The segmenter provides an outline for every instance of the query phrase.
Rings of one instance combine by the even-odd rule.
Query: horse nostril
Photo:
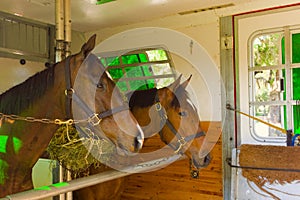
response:
[[[207,166],[210,164],[211,158],[210,154],[209,153],[206,157],[205,155],[204,161],[204,165]]]
[[[133,146],[134,148],[134,152],[138,152],[141,148],[141,144],[139,139],[137,138],[139,137],[135,137]]]

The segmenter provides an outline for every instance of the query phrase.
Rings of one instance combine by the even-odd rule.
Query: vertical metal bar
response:
[[[60,164],[59,169],[59,182],[64,182],[64,178],[63,180],[64,174],[64,169]],[[64,194],[59,194],[59,200],[65,200],[65,194],[63,193]]]
[[[292,98],[293,100],[292,91],[292,84],[291,77],[292,79],[291,64],[291,38],[290,31],[288,27],[286,27],[284,28],[285,46],[285,62],[286,78],[285,76],[286,82],[286,111],[287,129],[293,129],[292,106]]]
[[[64,57],[64,36],[64,16],[63,11],[64,13],[63,5],[64,7],[63,0],[55,0],[55,13],[56,37],[56,62],[61,61]]]
[[[230,111],[226,109],[226,104],[235,105],[234,72],[233,53],[233,47],[224,48],[224,44],[222,44],[223,39],[220,39],[220,62],[221,67],[220,71],[222,80],[224,84],[225,90],[221,90],[221,94],[222,102],[221,106],[222,114],[222,125],[223,123],[222,132],[222,148],[223,178],[223,195],[224,199],[231,199],[231,192],[233,188],[231,184],[232,176],[231,168],[226,164],[226,159],[232,157],[232,150],[234,147],[237,139],[235,136],[235,113]],[[225,37],[229,38],[233,37],[233,31],[232,16],[220,18],[220,38],[224,38]]]
[[[65,50],[65,56],[68,57],[71,53],[70,49],[71,41],[71,4],[70,0],[64,0],[64,32]]]
[[[58,62],[62,60],[65,56],[64,55],[64,0],[55,0],[55,32],[56,44],[55,57],[55,61]],[[59,168],[59,182],[63,182],[63,180],[64,170],[61,165]],[[60,200],[65,200],[65,194],[60,194],[59,197]]]

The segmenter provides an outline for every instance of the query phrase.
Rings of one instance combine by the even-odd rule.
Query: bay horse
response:
[[[170,86],[159,89],[138,90],[128,93],[127,97],[130,109],[133,114],[142,128],[145,136],[145,140],[155,134],[159,133],[161,140],[172,148],[174,154],[184,154],[190,159],[191,169],[191,177],[198,178],[199,169],[207,166],[210,162],[211,158],[209,154],[204,157],[199,157],[200,149],[204,141],[205,135],[200,126],[200,121],[199,116],[195,107],[192,103],[188,95],[186,88],[190,81],[191,76],[180,85],[181,74]],[[111,181],[74,191],[73,190],[74,200],[86,199],[93,200],[120,199],[125,183],[124,178],[113,180],[116,184],[112,187]],[[89,174],[96,174],[104,170],[101,168],[94,168],[92,165],[89,169]]]
[[[199,157],[200,149],[204,141],[205,134],[200,125],[200,121],[198,113],[195,107],[190,99],[186,88],[191,80],[191,76],[181,84],[180,82],[182,75],[180,75],[173,83],[166,87],[159,89],[155,88],[147,90],[137,90],[127,94],[129,101],[129,106],[133,114],[142,128],[146,139],[159,132],[161,140],[172,148],[175,154],[184,154],[191,160],[191,164],[196,170],[207,166],[211,159],[209,154],[204,157]],[[149,113],[148,115],[144,113]]]
[[[79,99],[87,99],[71,87],[74,85],[82,63],[90,56],[93,57],[90,53],[95,46],[96,35],[93,35],[86,43],[82,45],[80,52],[67,58],[40,72],[32,76],[22,83],[13,87],[0,95],[0,120],[1,124],[0,133],[0,197],[30,189],[33,187],[31,175],[33,167],[45,150],[47,146],[58,127],[58,124],[65,123],[72,123],[72,114],[71,104],[77,104],[77,108],[82,105],[72,100],[75,96]],[[138,125],[135,119],[124,102],[123,97],[115,88],[115,84],[106,73],[102,73],[101,65],[88,66],[91,73],[91,78],[77,84],[87,88],[95,88],[94,96],[89,96],[95,104],[94,107],[81,110],[81,114],[90,114],[90,110],[94,111],[86,123],[98,130],[102,133],[118,147],[126,152],[136,152],[141,148],[143,139],[141,130]],[[117,116],[122,119],[126,119],[126,123],[118,123],[112,115]],[[75,112],[80,112],[80,108]],[[129,134],[123,130],[129,131]]]

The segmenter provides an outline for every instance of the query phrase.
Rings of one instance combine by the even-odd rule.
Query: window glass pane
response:
[[[152,70],[154,75],[170,74],[172,74],[173,73],[169,64],[167,63],[165,64],[159,64],[151,65]]]
[[[148,58],[146,54],[142,53],[140,53],[139,56],[140,62],[148,62]]]
[[[147,66],[141,66],[142,70],[144,74],[144,76],[152,76],[153,75],[151,67]]]
[[[104,66],[116,66],[120,65],[120,62],[118,57],[110,57],[106,58],[106,65]]]
[[[300,68],[295,68],[293,69],[292,69],[293,87],[293,99],[296,100],[300,100]]]
[[[277,33],[273,33],[275,34],[268,34],[259,36],[255,38],[254,38],[252,51],[253,50],[253,67],[261,66],[261,67],[265,66],[269,66],[278,65],[279,63],[279,50],[281,38],[281,34]]]
[[[149,89],[147,85],[145,80],[136,80],[132,81],[129,81],[130,89],[131,90],[142,90]]]
[[[118,81],[116,84],[119,89],[123,92],[127,91],[128,89],[126,83],[127,82],[122,81]]]
[[[122,69],[118,68],[113,68],[115,69],[109,69],[108,71],[113,79],[121,79],[119,78],[123,77],[123,73]]]
[[[283,128],[284,126],[284,116],[282,115],[283,111],[283,106],[275,105],[261,105],[259,106],[254,106],[255,112],[255,117],[256,117],[264,121],[274,125],[278,127]],[[254,130],[256,135],[260,137],[286,137],[284,133],[260,122],[256,120],[253,121],[254,125]]]
[[[262,71],[257,71],[253,72],[254,74],[254,78],[253,83],[255,95],[253,100],[257,102],[276,101],[282,100],[282,97],[281,92],[283,88],[282,83],[283,85],[283,82],[281,78],[282,77],[281,70],[260,70]]]
[[[294,132],[296,133],[300,133],[300,101],[297,101],[296,105],[293,106],[293,110],[294,126]]]
[[[127,64],[140,63],[139,60],[139,58],[137,54],[134,54],[130,55],[126,55],[122,56],[122,62],[123,64]]]
[[[149,61],[158,61],[167,60],[167,55],[165,51],[163,50],[157,49],[159,50],[152,50],[146,51],[147,55],[148,53]]]
[[[300,63],[300,55],[299,51],[300,47],[300,33],[296,33],[298,34],[292,34],[292,63]]]
[[[128,77],[141,77],[143,76],[143,72],[141,67],[139,66],[137,67],[126,67],[125,69],[127,78]]]
[[[175,79],[173,78],[162,78],[160,79],[156,79],[156,87],[159,88],[165,87],[169,85],[175,81]]]

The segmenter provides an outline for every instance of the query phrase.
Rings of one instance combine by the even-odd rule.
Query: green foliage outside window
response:
[[[104,66],[108,68],[108,71],[112,77],[116,82],[121,91],[125,92],[131,90],[143,90],[152,88],[157,87],[157,84],[161,84],[168,83],[174,80],[169,78],[164,78],[163,81],[152,78],[140,78],[143,77],[147,77],[160,75],[165,74],[171,74],[173,73],[168,62],[167,54],[165,50],[159,49],[155,49],[153,50],[148,50],[137,53],[131,53],[117,57],[109,57],[101,58],[101,61]],[[163,64],[155,64],[155,62],[159,62],[163,61]]]

